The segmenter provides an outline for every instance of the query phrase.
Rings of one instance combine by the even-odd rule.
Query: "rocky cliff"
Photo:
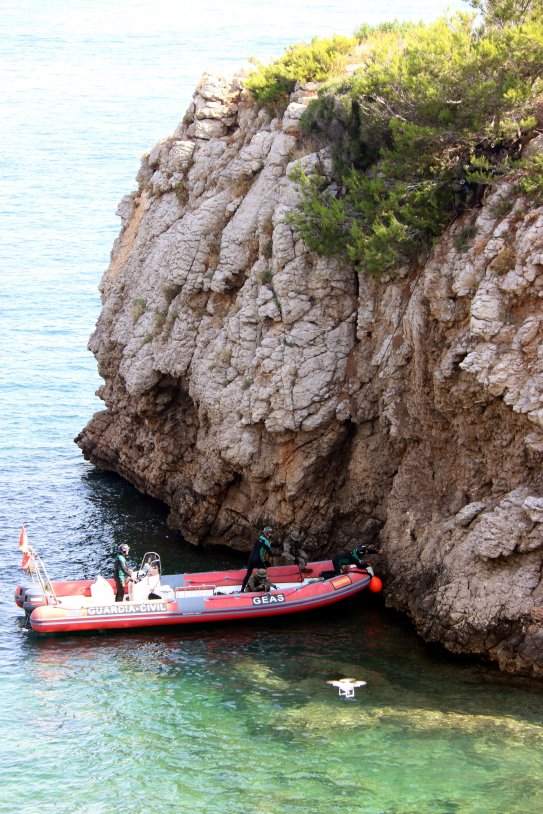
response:
[[[105,383],[99,393],[108,409],[95,415],[77,440],[86,457],[98,466],[115,472],[171,508],[171,521],[189,541],[221,542],[243,550],[262,523],[307,529],[306,546],[313,558],[363,542],[380,541],[379,573],[385,577],[386,603],[409,614],[424,639],[442,642],[450,651],[483,654],[511,671],[543,675],[543,470],[543,353],[541,347],[543,307],[543,211],[511,197],[508,186],[495,187],[482,206],[458,218],[416,270],[399,269],[393,278],[376,281],[340,261],[311,254],[291,229],[286,215],[297,203],[297,191],[289,176],[296,163],[327,169],[328,152],[310,152],[299,129],[299,117],[316,88],[310,85],[297,89],[284,116],[276,118],[254,107],[240,77],[225,79],[204,76],[182,124],[143,159],[136,190],[119,204],[122,228],[101,286],[103,309],[90,344]]]

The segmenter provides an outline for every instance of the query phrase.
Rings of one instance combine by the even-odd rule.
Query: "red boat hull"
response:
[[[327,579],[319,578],[318,574],[331,569],[331,561],[308,564],[302,575],[298,566],[286,566],[267,569],[270,580],[278,584],[278,589],[259,593],[224,592],[220,590],[238,588],[246,570],[180,575],[162,578],[182,583],[172,590],[172,597],[167,600],[159,599],[100,604],[96,603],[78,607],[62,607],[62,603],[43,605],[30,612],[30,624],[37,633],[78,632],[234,621],[304,612],[322,608],[354,596],[369,586],[372,575],[363,569],[352,568],[348,572]],[[88,586],[80,583],[73,594],[66,594],[75,605]]]

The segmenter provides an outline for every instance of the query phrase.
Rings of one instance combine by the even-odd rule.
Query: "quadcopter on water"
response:
[[[355,688],[366,685],[367,681],[358,680],[351,678],[344,678],[336,681],[332,680],[327,681],[328,684],[338,687],[339,695],[346,698],[353,698],[355,694]]]

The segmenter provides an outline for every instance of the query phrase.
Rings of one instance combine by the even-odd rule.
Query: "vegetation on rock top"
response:
[[[339,73],[344,69],[348,56],[353,50],[357,42],[356,39],[337,35],[330,38],[314,38],[310,44],[299,44],[290,46],[282,57],[268,65],[257,63],[257,69],[250,75],[245,84],[260,104],[277,110],[285,107],[291,94],[294,90],[296,83],[322,82]]]
[[[479,204],[488,185],[500,177],[509,178],[538,205],[543,204],[543,159],[540,153],[521,159],[521,149],[543,124],[543,0],[472,0],[471,5],[477,12],[458,14],[427,24],[385,24],[360,27],[354,40],[336,38],[291,48],[283,59],[254,75],[247,85],[262,103],[278,100],[277,88],[293,91],[295,82],[327,80],[302,117],[302,125],[318,147],[331,147],[333,175],[321,170],[308,175],[299,168],[294,176],[301,192],[301,207],[290,219],[310,249],[323,255],[342,254],[359,268],[379,276],[415,259],[438,236],[458,213]],[[343,71],[347,61],[357,60],[358,67],[348,74]]]

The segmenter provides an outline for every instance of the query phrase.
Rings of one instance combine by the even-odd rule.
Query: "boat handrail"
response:
[[[59,604],[59,602],[51,580],[50,579],[45,565],[41,557],[33,547],[29,545],[28,550],[33,562],[34,567],[32,574],[37,576],[41,588],[45,596],[51,595],[53,599],[53,604]]]

